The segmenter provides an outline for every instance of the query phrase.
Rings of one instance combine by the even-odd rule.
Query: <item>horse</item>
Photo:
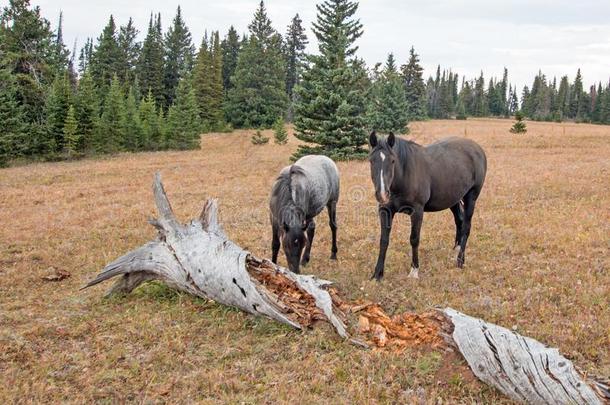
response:
[[[383,278],[386,254],[393,218],[396,213],[405,213],[411,216],[410,242],[412,249],[412,259],[409,277],[417,278],[419,270],[418,248],[424,212],[433,212],[450,209],[454,217],[456,230],[454,250],[459,246],[456,265],[460,268],[464,267],[466,246],[470,233],[472,216],[486,176],[487,164],[485,152],[478,144],[469,139],[454,137],[443,139],[427,146],[422,146],[414,142],[395,137],[391,131],[386,139],[378,139],[374,130],[369,137],[369,157],[372,181],[374,185],[378,208],[381,230],[379,255],[372,279],[379,281]]]
[[[331,259],[336,260],[338,250],[336,236],[337,229],[336,214],[336,207],[339,196],[339,173],[335,164],[330,158],[320,155],[309,155],[301,158],[292,165],[282,169],[273,186],[270,199],[270,220],[272,227],[272,261],[276,264],[281,238],[281,243],[286,256],[289,269],[295,273],[299,273],[299,263],[304,266],[309,262],[312,243],[314,238],[315,230],[314,218],[326,207],[328,211],[329,223],[332,235]]]

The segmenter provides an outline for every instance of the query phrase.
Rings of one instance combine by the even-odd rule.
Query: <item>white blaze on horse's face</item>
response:
[[[390,200],[390,187],[393,180],[395,158],[392,151],[380,150],[377,152],[373,152],[370,157],[371,173],[372,178],[375,189],[375,194],[378,201],[382,204],[387,204]]]

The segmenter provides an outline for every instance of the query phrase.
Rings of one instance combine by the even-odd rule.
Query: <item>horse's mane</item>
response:
[[[283,211],[283,212],[294,211],[303,211],[293,199],[293,192],[292,181],[294,175],[298,175],[305,174],[304,169],[296,165],[292,165],[289,170],[281,172],[279,176],[276,178],[276,182],[273,191],[273,195],[276,199],[273,209],[276,215]]]
[[[408,155],[421,146],[415,142],[401,138],[397,137],[396,136],[395,141],[394,149],[397,155],[399,160],[403,165],[407,163],[408,159]],[[387,143],[387,138],[379,139],[379,147],[382,149],[390,149],[390,147]]]

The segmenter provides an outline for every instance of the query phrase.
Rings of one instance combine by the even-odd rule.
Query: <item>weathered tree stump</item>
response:
[[[482,381],[493,386],[514,400],[535,404],[597,404],[610,403],[609,382],[585,376],[555,349],[549,348],[537,341],[496,325],[468,316],[450,308],[423,314],[406,314],[388,317],[378,304],[364,302],[352,303],[342,301],[335,290],[329,287],[332,283],[312,276],[295,274],[267,260],[259,259],[227,238],[218,221],[218,209],[216,200],[208,199],[199,218],[185,225],[177,221],[157,172],[153,188],[159,218],[148,220],[158,231],[158,239],[130,252],[107,265],[99,275],[83,288],[92,286],[116,276],[121,276],[107,294],[128,293],[144,282],[157,279],[176,289],[226,305],[233,306],[252,314],[265,316],[299,329],[310,327],[317,321],[329,322],[341,337],[361,346],[400,349],[407,346],[425,345],[450,347],[457,350],[463,356],[475,375]],[[358,325],[349,326],[347,321],[349,314],[360,313]]]

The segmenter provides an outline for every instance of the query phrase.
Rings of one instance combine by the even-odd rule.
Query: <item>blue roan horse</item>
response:
[[[484,183],[487,165],[485,153],[479,145],[471,140],[453,137],[441,140],[425,147],[396,137],[391,132],[386,139],[379,139],[373,131],[369,138],[370,148],[369,156],[372,180],[375,187],[375,194],[378,201],[381,230],[379,254],[373,277],[379,281],[383,277],[385,260],[393,218],[396,213],[403,212],[411,216],[411,226],[410,243],[412,247],[412,262],[410,276],[417,277],[419,267],[418,248],[424,211],[438,211],[449,209],[453,212],[456,228],[455,247],[460,246],[457,262],[457,267],[463,267],[465,259],[465,250],[471,227],[471,222],[476,202]]]
[[[289,268],[292,272],[299,273],[299,263],[306,265],[310,258],[310,253],[315,231],[314,218],[327,206],[332,236],[331,259],[336,259],[337,248],[336,237],[336,206],[339,195],[339,174],[335,163],[328,157],[316,155],[309,155],[300,159],[290,166],[283,168],[273,186],[270,201],[270,217],[272,228],[272,262],[276,263],[281,240]],[[301,261],[301,255],[305,249]]]

